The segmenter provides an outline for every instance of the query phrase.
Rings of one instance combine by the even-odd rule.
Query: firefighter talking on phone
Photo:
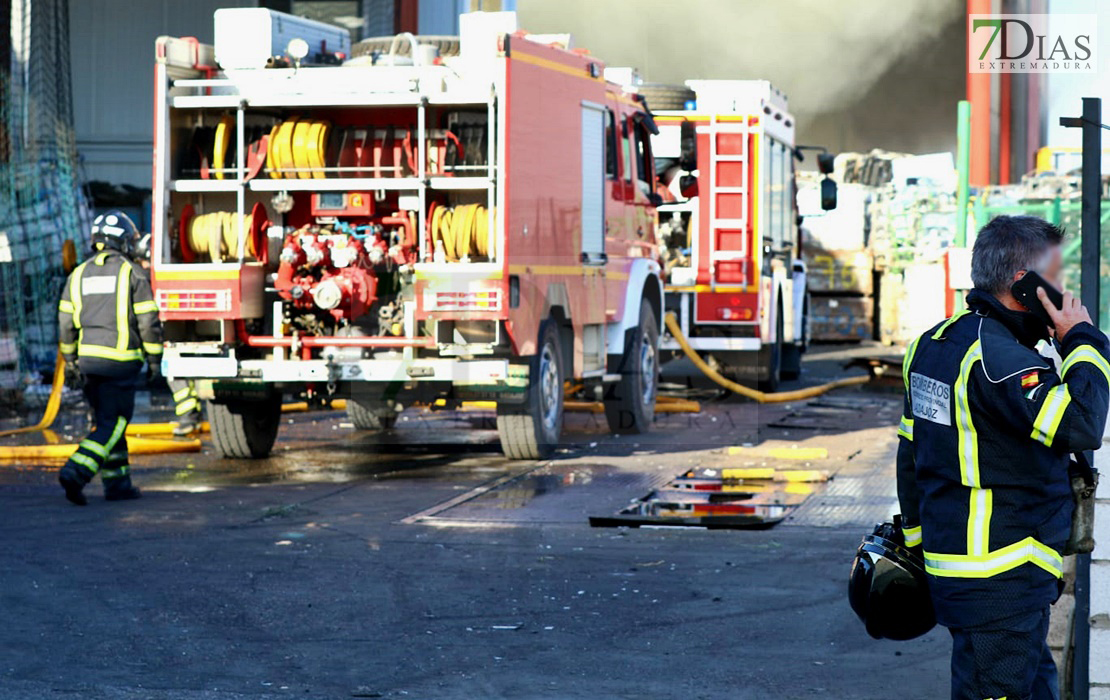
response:
[[[974,288],[967,296],[967,308],[924,333],[908,347],[904,363],[906,393],[897,460],[898,488],[906,545],[921,548],[937,619],[952,632],[952,698],[960,700],[1058,698],[1057,672],[1046,642],[1050,607],[1062,592],[1062,554],[1069,537],[1074,503],[1069,476],[1070,454],[1095,449],[1101,444],[1110,398],[1110,352],[1106,336],[1094,326],[1086,308],[1066,292],[1058,309],[1042,286],[1025,296],[1026,308],[1010,289],[1029,272],[1060,289],[1062,230],[1041,219],[1028,216],[999,216],[980,231],[974,245],[971,274]],[[1038,353],[1037,346],[1055,340],[1062,362],[1059,367]],[[1039,280],[1031,276],[1019,289]]]

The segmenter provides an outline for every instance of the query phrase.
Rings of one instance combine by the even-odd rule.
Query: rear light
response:
[[[159,290],[156,296],[156,301],[160,311],[165,312],[229,312],[232,308],[231,290],[203,290],[177,291]]]
[[[426,291],[424,297],[425,312],[472,311],[480,311],[485,312],[502,310],[501,289],[483,289],[481,290],[453,291]]]
[[[724,307],[718,309],[718,316],[721,320],[732,321],[748,321],[752,320],[753,316],[752,310],[747,308],[737,309]]]

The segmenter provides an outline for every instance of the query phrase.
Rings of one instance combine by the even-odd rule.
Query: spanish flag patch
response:
[[[1037,371],[1032,371],[1021,376],[1021,385],[1023,389],[1031,388],[1039,384],[1039,375]]]

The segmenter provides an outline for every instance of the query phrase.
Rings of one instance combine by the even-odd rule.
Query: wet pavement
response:
[[[93,492],[87,509],[65,504],[54,479],[55,466],[0,464],[0,612],[0,697],[116,698],[179,697],[643,698],[676,694],[694,698],[888,698],[894,681],[905,698],[944,697],[949,643],[943,630],[906,644],[869,640],[845,602],[847,566],[865,528],[894,510],[893,453],[900,398],[892,393],[845,388],[816,401],[766,406],[703,398],[703,413],[662,415],[649,436],[611,436],[597,414],[572,414],[563,446],[551,461],[514,463],[500,456],[491,412],[407,409],[393,432],[355,433],[340,412],[287,414],[273,458],[251,462],[218,459],[206,441],[202,453],[135,457],[135,475],[146,496],[134,503],[105,503]],[[589,516],[611,515],[690,468],[820,469],[834,475],[829,483],[761,483],[748,489],[779,494],[798,506],[783,523],[768,531],[590,528]],[[860,348],[830,348],[809,356],[803,384],[837,376],[838,363]],[[822,447],[828,456],[800,461],[763,456],[776,447]],[[81,415],[71,412],[59,419],[60,440],[79,438]],[[144,415],[160,420],[168,409],[157,396]],[[728,446],[752,446],[730,455]]]

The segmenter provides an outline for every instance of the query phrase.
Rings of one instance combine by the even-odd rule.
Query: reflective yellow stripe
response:
[[[1031,437],[1047,446],[1051,447],[1063,416],[1071,400],[1067,384],[1062,384],[1050,389],[1033,424]]]
[[[141,314],[155,312],[158,310],[157,304],[152,300],[148,300],[135,303],[133,306],[133,310],[136,315]]]
[[[906,547],[915,547],[922,544],[922,531],[920,526],[909,528],[903,528],[903,534]]]
[[[90,439],[85,439],[79,444],[79,448],[85,449],[97,455],[102,459],[106,458],[108,453],[108,449],[101,445]]]
[[[85,467],[91,471],[95,475],[101,466],[92,458],[76,451],[74,454],[70,456],[70,460]]]
[[[897,434],[905,438],[910,441],[913,441],[914,420],[902,416]]]
[[[123,436],[127,425],[127,420],[120,416],[117,420],[114,430],[106,445],[107,450],[111,451],[122,436]]]
[[[73,316],[74,325],[76,329],[81,330],[81,312],[82,308],[81,279],[84,270],[87,263],[83,263],[74,270],[71,276],[70,289],[70,299],[74,307]]]
[[[104,469],[100,471],[101,478],[106,480],[122,478],[128,475],[129,471],[129,466],[123,466],[115,469]]]
[[[1061,367],[1060,374],[1062,378],[1077,364],[1083,362],[1087,362],[1093,364],[1099,369],[1110,384],[1110,363],[1089,344],[1085,344],[1077,347],[1065,358]]]
[[[197,399],[190,397],[177,404],[175,408],[175,414],[179,416],[198,410],[199,406]]]
[[[956,313],[944,322],[931,337],[932,339],[937,340],[941,339],[945,331],[955,322],[965,315],[971,312],[969,309],[964,309]]]
[[[99,266],[103,265],[109,253],[104,252],[99,254],[95,259],[95,264]]]
[[[77,353],[77,343],[59,343],[59,351],[64,355],[71,355]]]
[[[158,343],[153,343],[143,342],[143,349],[147,355],[161,355],[163,352],[163,348],[162,344]]]
[[[173,397],[175,401],[180,401],[187,397],[191,394],[191,387],[187,385],[181,389],[173,393]]]
[[[1017,543],[982,556],[941,554],[924,552],[926,571],[934,576],[965,578],[989,578],[1013,569],[1026,563],[1031,563],[1062,579],[1062,557],[1055,551],[1031,537]]]
[[[968,386],[971,371],[975,363],[982,360],[981,342],[977,339],[970,347],[961,363],[959,375],[953,389],[957,405],[955,409],[961,482],[966,486],[980,488],[980,480],[978,460],[977,432],[972,419],[968,393]]]
[[[967,551],[969,555],[978,556],[984,556],[989,550],[989,537],[993,503],[993,495],[991,489],[971,488],[967,534]]]
[[[84,344],[79,344],[78,353],[79,357],[93,357],[124,362],[129,361],[142,360],[142,352],[139,348],[120,351],[114,348]]]
[[[129,309],[130,303],[130,285],[131,266],[125,263],[121,267],[117,281],[116,304],[117,339],[116,350],[123,351],[128,349],[130,337]]]
[[[920,340],[920,336],[908,346],[903,363],[903,375],[906,393],[908,393],[910,380],[909,381],[910,370],[915,353]]]
[[[71,301],[64,299],[59,301],[58,308],[60,312],[66,313],[73,314],[75,309],[74,305]]]

